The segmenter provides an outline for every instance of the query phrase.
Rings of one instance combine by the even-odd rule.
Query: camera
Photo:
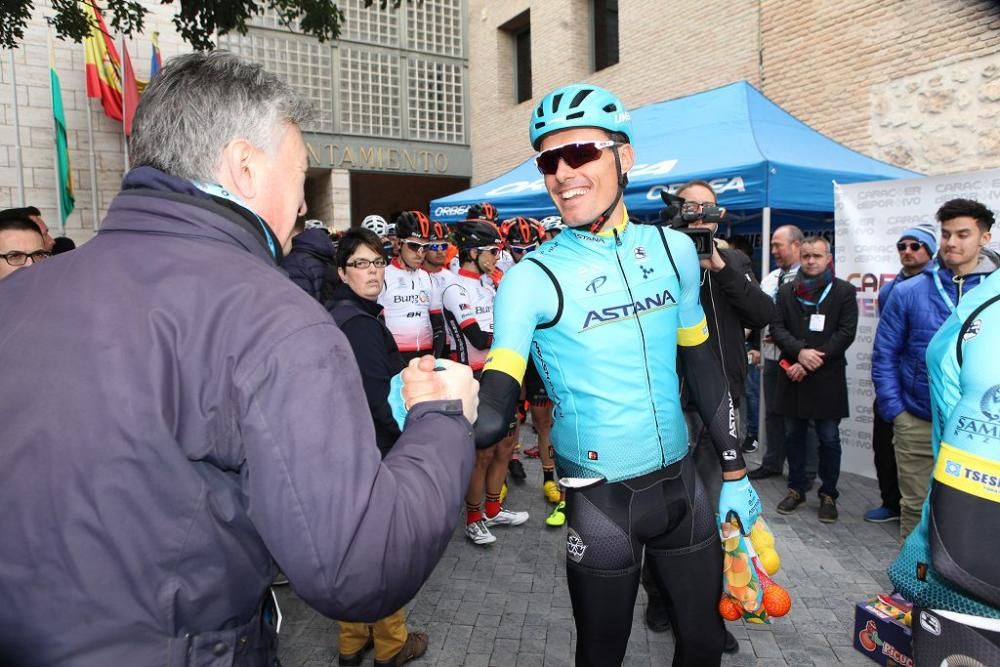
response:
[[[700,220],[717,223],[722,220],[724,210],[714,205],[702,205],[698,211],[690,210],[684,211],[685,200],[665,190],[660,193],[666,207],[659,212],[661,224],[666,224],[691,238],[696,248],[699,259],[710,259],[714,251],[714,234],[712,230],[707,228],[689,228],[690,223]]]

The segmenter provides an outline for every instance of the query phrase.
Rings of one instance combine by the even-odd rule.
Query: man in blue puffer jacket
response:
[[[302,231],[291,239],[291,249],[281,262],[281,268],[286,271],[293,282],[302,288],[316,300],[320,300],[320,294],[328,271],[334,264],[334,246],[325,225],[319,220],[306,220]]]
[[[901,498],[901,535],[904,539],[918,523],[932,470],[930,395],[925,354],[928,343],[965,294],[1000,266],[1000,255],[985,247],[990,240],[990,228],[994,221],[993,212],[978,202],[962,199],[945,202],[936,213],[942,236],[938,258],[927,265],[921,274],[897,286],[885,305],[876,334],[872,367],[872,375],[881,418],[892,422]]]

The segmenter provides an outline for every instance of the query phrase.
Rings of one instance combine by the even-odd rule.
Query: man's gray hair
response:
[[[137,108],[129,150],[131,167],[150,166],[180,178],[214,182],[224,147],[234,139],[245,139],[262,150],[273,151],[286,123],[300,126],[312,118],[312,107],[287,84],[258,64],[244,60],[229,52],[217,51],[208,53],[193,53],[171,59],[146,89]]]
[[[804,241],[805,237],[801,229],[794,225],[784,225],[777,228],[772,235],[776,234],[781,231],[785,231],[788,235],[789,239],[789,243],[795,243],[797,242],[801,244]]]

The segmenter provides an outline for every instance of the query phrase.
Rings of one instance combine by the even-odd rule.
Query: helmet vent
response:
[[[570,104],[570,108],[574,108],[580,105],[592,91],[592,89],[585,89],[578,92],[574,97]]]
[[[552,107],[552,112],[554,113],[558,111],[563,95],[561,94],[557,94],[553,96]]]
[[[544,113],[543,104],[540,103],[537,108],[536,111],[536,116],[541,117],[542,117]]]
[[[610,113],[616,112],[618,110],[616,105],[612,103],[607,105],[603,106],[603,111]]]
[[[577,111],[566,116],[566,120],[571,120],[583,117],[585,115],[583,111]]]
[[[540,129],[546,125],[547,124],[543,121],[539,122],[536,122],[534,125],[535,129]]]

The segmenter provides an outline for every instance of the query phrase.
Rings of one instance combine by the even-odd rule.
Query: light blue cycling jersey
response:
[[[699,345],[709,337],[706,321],[699,301],[700,269],[695,247],[685,234],[658,226],[629,223],[626,219],[616,228],[597,235],[570,229],[544,244],[508,271],[500,285],[494,307],[494,344],[484,370],[499,370],[521,382],[529,351],[554,405],[552,439],[561,476],[603,477],[612,482],[639,476],[680,460],[689,449],[676,369],[677,345]]]
[[[1000,571],[995,564],[1000,535],[995,529],[1000,519],[1000,336],[1000,271],[995,271],[961,301],[930,342],[925,356],[930,377],[933,425],[932,442],[935,464],[930,491],[924,505],[921,521],[907,539],[897,560],[889,567],[889,575],[896,587],[920,606],[1000,619]]]

